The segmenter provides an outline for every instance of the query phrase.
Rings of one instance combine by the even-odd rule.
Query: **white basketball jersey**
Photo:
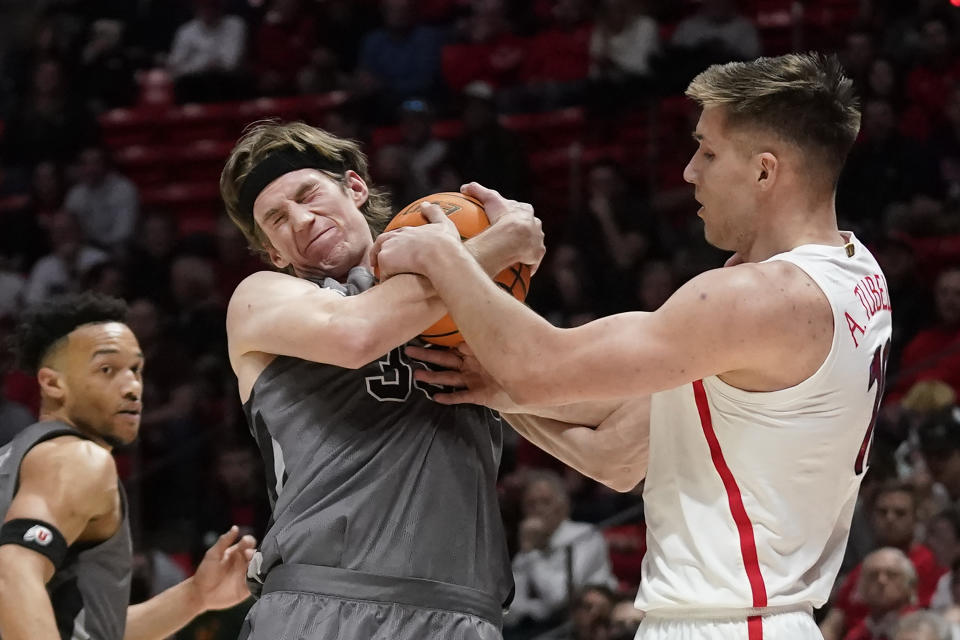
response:
[[[850,257],[844,247],[805,245],[768,259],[791,262],[806,272],[825,294],[833,309],[834,331],[830,352],[814,375],[790,388],[772,392],[746,392],[712,377],[653,395],[651,411],[650,458],[644,494],[648,550],[643,561],[637,608],[669,615],[671,609],[685,611],[807,605],[822,606],[827,600],[840,567],[883,387],[891,334],[890,302],[884,277],[872,254],[851,234],[846,234],[854,251]],[[784,322],[784,332],[793,330],[789,322]]]

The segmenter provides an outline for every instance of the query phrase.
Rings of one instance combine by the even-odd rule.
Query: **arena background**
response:
[[[960,495],[960,472],[931,474],[917,446],[916,425],[924,413],[953,403],[960,384],[960,63],[958,48],[960,11],[945,0],[420,0],[0,0],[0,337],[9,333],[24,305],[64,291],[91,289],[124,297],[131,305],[130,323],[146,352],[146,403],[139,442],[115,453],[132,504],[138,566],[133,597],[139,601],[187,575],[214,534],[236,522],[260,537],[268,517],[258,456],[243,419],[225,349],[224,308],[235,285],[260,265],[223,214],[217,183],[224,160],[245,125],[264,118],[297,119],[363,142],[376,182],[390,191],[395,209],[420,196],[473,180],[534,203],[547,231],[548,256],[533,282],[529,304],[559,326],[573,326],[616,311],[656,309],[689,276],[721,264],[725,256],[705,245],[691,190],[682,180],[697,112],[681,93],[694,74],[715,62],[810,50],[837,52],[863,100],[862,132],[841,179],[837,205],[842,228],[851,229],[872,248],[886,273],[894,312],[894,350],[888,371],[888,389],[843,573],[891,535],[871,505],[877,487],[893,478],[906,482],[918,515],[907,514],[905,550],[928,549],[919,583],[940,578],[960,554],[960,521],[950,509]],[[635,594],[644,547],[641,491],[619,495],[580,476],[514,436],[509,438],[501,472],[502,511],[513,551],[524,512],[522,494],[528,469],[547,468],[559,474],[571,500],[571,520],[600,525],[620,598]],[[507,638],[549,637],[594,640],[632,636],[622,623],[608,624],[613,595],[559,574],[569,596],[544,620],[524,619],[506,630]],[[32,377],[16,370],[4,349],[0,430],[4,441],[37,412],[38,394]],[[179,638],[234,638],[245,607],[199,618]],[[948,620],[959,620],[951,591],[938,605]],[[943,446],[960,448],[960,432],[948,432]]]

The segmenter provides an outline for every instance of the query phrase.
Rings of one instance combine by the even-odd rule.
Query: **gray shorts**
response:
[[[262,594],[245,619],[239,640],[423,640],[434,638],[448,640],[501,640],[499,605],[493,602],[484,594],[459,586],[423,580],[378,576],[334,568],[303,565],[282,565],[272,569],[265,583]]]

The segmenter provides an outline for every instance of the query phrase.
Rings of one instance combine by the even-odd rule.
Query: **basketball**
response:
[[[442,192],[421,198],[404,207],[387,225],[384,232],[405,226],[418,226],[428,223],[420,210],[421,203],[428,202],[438,205],[458,229],[462,241],[471,238],[491,226],[481,203],[474,198],[455,192]],[[524,301],[527,295],[531,275],[529,266],[517,263],[500,272],[494,279],[497,284],[520,301]],[[463,340],[452,319],[448,314],[430,327],[420,337],[430,343],[443,346],[455,346]]]

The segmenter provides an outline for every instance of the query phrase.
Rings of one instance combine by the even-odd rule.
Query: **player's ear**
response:
[[[757,155],[756,167],[756,171],[758,186],[765,191],[771,189],[776,180],[779,166],[777,157],[773,154],[769,152],[764,152]]]
[[[345,175],[344,184],[348,194],[354,202],[355,206],[360,207],[365,204],[369,197],[369,189],[366,183],[360,175],[352,170],[348,170]]]
[[[57,400],[63,400],[67,392],[66,383],[61,373],[50,367],[43,366],[37,371],[37,378],[42,395]]]

